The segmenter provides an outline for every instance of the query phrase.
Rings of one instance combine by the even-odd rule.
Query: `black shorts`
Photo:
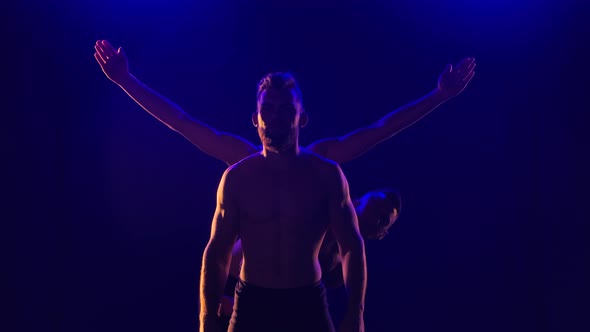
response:
[[[255,286],[241,280],[236,284],[234,310],[228,331],[233,332],[292,332],[335,332],[330,316],[326,299],[326,289],[321,281],[309,286],[285,289],[272,289]]]
[[[344,285],[334,288],[327,288],[327,298],[329,306],[329,310],[334,326],[337,331],[340,327],[340,324],[344,318],[346,313],[348,309],[348,296],[347,291]]]

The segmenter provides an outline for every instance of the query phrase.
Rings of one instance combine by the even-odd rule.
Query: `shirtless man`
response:
[[[398,218],[401,211],[401,198],[398,192],[390,189],[368,192],[359,199],[352,201],[357,214],[360,232],[364,240],[380,240],[384,238],[390,228]],[[319,260],[322,273],[322,278],[327,290],[327,300],[330,314],[336,330],[344,317],[346,310],[346,304],[348,300],[342,274],[341,259],[336,241],[332,233],[327,231],[319,253]],[[220,325],[225,332],[228,328],[231,316],[233,312],[235,287],[239,280],[242,260],[242,253],[241,242],[239,239],[233,249],[228,278],[224,290],[224,294],[220,304],[218,312]]]
[[[118,85],[135,101],[150,114],[172,129],[180,133],[204,152],[230,165],[259,150],[255,145],[237,136],[214,129],[187,114],[178,106],[149,88],[130,74],[128,68],[128,61],[121,47],[117,51],[104,39],[95,44],[95,57],[106,76]],[[462,92],[474,75],[475,62],[474,58],[465,58],[454,68],[449,64],[439,78],[437,87],[432,92],[420,99],[391,112],[372,125],[359,129],[341,137],[321,140],[311,144],[307,149],[311,151],[340,163],[356,158],[369,150],[378,143],[394,135],[417,121],[441,104]],[[381,213],[373,208],[374,204],[369,204],[362,208],[356,206],[362,233],[364,226],[382,222],[369,216]],[[386,231],[399,215],[399,209],[389,224],[382,225],[380,231]],[[368,233],[363,233],[366,239]],[[333,257],[327,261],[334,261]]]
[[[233,248],[239,235],[242,243],[243,259],[229,331],[334,331],[328,311],[318,254],[328,226],[332,231],[340,251],[345,286],[349,295],[348,309],[340,331],[364,331],[363,317],[366,276],[364,245],[348,190],[347,180],[337,164],[298,147],[299,128],[307,123],[307,117],[301,106],[301,96],[291,76],[279,73],[268,75],[258,98],[258,109],[253,118],[263,145],[262,151],[244,159],[226,170],[220,182],[210,240],[204,252],[201,277],[201,298],[200,329],[205,332],[218,330],[217,311],[228,273]]]

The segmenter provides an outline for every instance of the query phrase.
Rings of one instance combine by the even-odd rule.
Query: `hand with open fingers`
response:
[[[456,96],[462,92],[471,80],[475,73],[474,69],[476,65],[475,58],[467,57],[454,67],[450,63],[445,69],[440,76],[438,82],[438,91],[444,95],[448,99]]]
[[[95,50],[94,57],[107,77],[116,84],[120,84],[130,76],[127,57],[125,55],[121,46],[116,50],[107,40],[98,40],[95,44]]]

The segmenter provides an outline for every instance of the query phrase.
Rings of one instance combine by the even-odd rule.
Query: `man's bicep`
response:
[[[239,230],[239,221],[236,213],[229,208],[225,208],[218,206],[212,224],[210,241],[209,242],[209,246],[222,250],[226,254],[231,253],[238,236]]]
[[[333,146],[338,144],[337,138],[326,138],[328,139],[323,139],[312,143],[306,147],[308,150],[314,153],[323,157],[327,158],[327,153],[326,153],[331,147],[333,150]]]
[[[352,204],[349,193],[348,184],[340,168],[338,166],[338,175],[334,177],[333,191],[330,200],[330,222],[333,233],[341,249],[345,251],[350,249],[353,246],[359,242],[360,235],[356,213]]]
[[[231,177],[229,168],[223,175],[218,188],[217,197],[217,205],[212,225],[210,243],[211,246],[220,247],[224,252],[228,251],[230,254],[239,232],[239,209],[236,195],[235,180]]]
[[[222,143],[221,149],[224,161],[230,166],[255,153],[261,150],[249,141],[239,136],[232,134],[223,132],[218,135],[221,135]]]
[[[339,163],[341,163],[352,160],[367,152],[383,139],[378,126],[374,125],[361,128],[340,137],[324,139],[313,143],[308,147],[309,150],[324,157]]]
[[[341,253],[344,253],[357,244],[360,238],[360,236],[357,219],[352,204],[349,202],[341,206],[334,207],[332,211],[331,220],[331,225],[334,236],[338,244],[341,249]]]
[[[182,124],[177,126],[178,131],[196,146],[205,153],[230,165],[234,164],[257,151],[256,146],[247,140],[239,136],[230,133],[222,132],[200,121],[193,118],[187,118]]]

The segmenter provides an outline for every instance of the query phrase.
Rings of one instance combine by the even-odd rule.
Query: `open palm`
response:
[[[123,80],[129,76],[128,61],[121,47],[117,50],[106,40],[100,40],[96,42],[95,47],[96,52],[94,54],[96,60],[107,77],[114,82],[118,84]]]
[[[439,77],[438,86],[439,91],[448,98],[451,98],[456,96],[462,92],[471,80],[475,74],[474,69],[476,65],[474,58],[465,58],[454,67],[450,63]]]

